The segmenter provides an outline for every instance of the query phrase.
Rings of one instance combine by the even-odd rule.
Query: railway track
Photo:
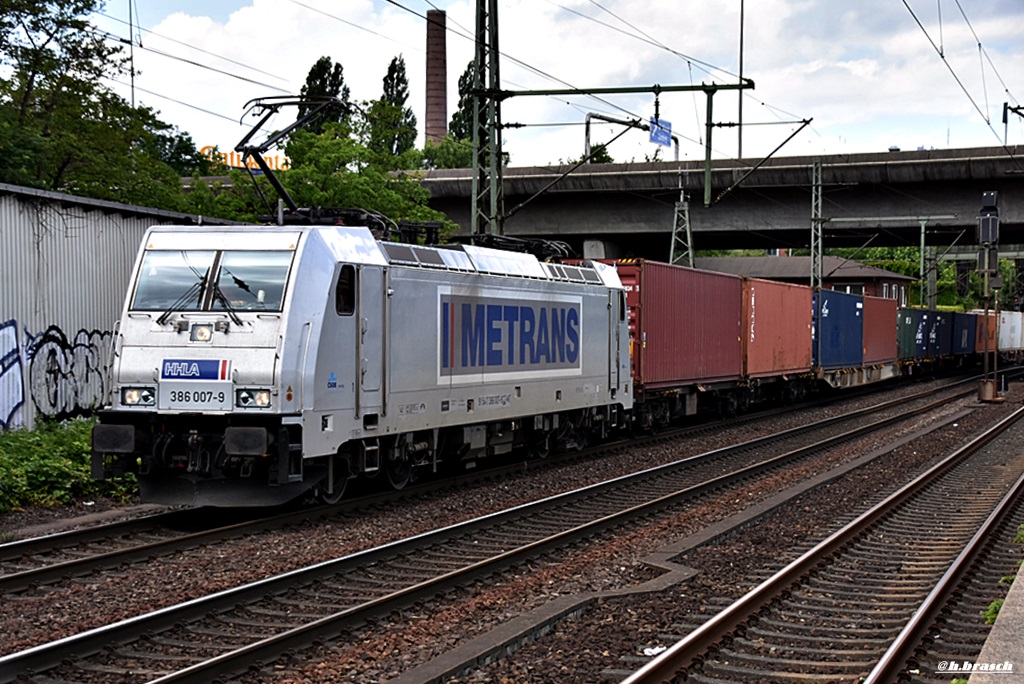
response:
[[[424,495],[440,490],[484,480],[506,477],[522,471],[523,463],[512,464],[466,474],[454,480],[433,481],[410,487],[400,492],[373,493],[348,500],[337,506],[290,510],[253,519],[251,513],[195,510],[180,510],[43,537],[0,544],[0,595],[39,589],[47,585],[129,563],[146,562],[155,557],[169,555],[202,545],[208,545],[265,531],[306,524],[346,515],[351,511],[385,504],[400,498]],[[846,418],[852,420],[891,409],[908,401],[923,400],[940,392],[962,393],[961,383],[954,383],[849,413]],[[663,441],[696,436],[719,428],[723,423],[718,422],[669,431],[645,439]],[[618,448],[618,443],[591,448],[586,455],[568,454],[548,459],[544,466],[581,458],[592,458],[602,450]],[[778,409],[740,420],[757,420],[785,410]]]
[[[617,525],[667,510],[692,498],[769,473],[825,449],[892,426],[911,417],[943,408],[950,400],[948,391],[941,399],[912,408],[905,398],[854,416],[846,416],[634,474],[275,577],[0,658],[0,681],[16,677],[42,682],[54,678],[65,681],[203,681],[338,634],[379,615],[527,561],[548,550],[574,543]],[[839,435],[836,427],[844,422],[856,424]],[[887,412],[888,416],[869,421],[870,415]]]
[[[1020,422],[1024,409],[1020,409],[792,562],[676,642],[673,646],[624,680],[624,684],[680,681],[685,676],[687,682],[826,681],[865,681],[878,684],[911,674],[923,680],[938,675],[937,661],[949,659],[970,646],[957,642],[957,634],[972,628],[935,622],[940,610],[949,609],[951,596],[957,604],[977,604],[977,591],[967,587],[999,571],[976,561],[995,563],[1007,553],[985,550],[1024,520],[1024,453],[1007,445],[1019,444],[1024,432]],[[952,637],[950,643],[933,637],[945,633]],[[1012,562],[1001,574],[1015,570]]]

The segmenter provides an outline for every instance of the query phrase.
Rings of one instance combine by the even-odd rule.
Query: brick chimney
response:
[[[446,13],[442,10],[427,10],[426,65],[426,110],[425,139],[437,142],[444,138],[447,131],[447,102],[446,33]]]

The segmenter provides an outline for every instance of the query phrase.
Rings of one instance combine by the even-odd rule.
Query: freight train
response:
[[[487,458],[521,449],[541,458],[553,449],[574,449],[624,428],[652,429],[707,408],[731,412],[757,401],[795,399],[821,386],[846,387],[876,382],[940,363],[959,363],[999,344],[995,316],[898,309],[896,302],[638,260],[545,262],[530,254],[470,245],[434,247],[377,240],[368,228],[347,226],[201,227],[158,226],[148,230],[139,253],[108,362],[110,395],[92,435],[94,477],[136,472],[143,500],[169,504],[266,507],[309,496],[333,504],[353,478],[381,478],[399,489],[419,474],[464,470]]]

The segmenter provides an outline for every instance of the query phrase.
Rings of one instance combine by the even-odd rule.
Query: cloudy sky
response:
[[[1003,102],[1017,107],[1024,96],[1024,3],[1019,0],[510,0],[499,0],[502,86],[510,90],[736,83],[740,69],[741,4],[743,8],[743,75],[756,85],[743,94],[742,156],[768,155],[799,127],[798,120],[814,119],[777,153],[790,155],[983,146],[1024,144],[1024,119],[1011,114],[1008,131],[1002,122]],[[250,98],[298,93],[313,62],[325,55],[342,64],[354,100],[379,98],[388,63],[401,53],[410,79],[410,103],[424,128],[426,10],[447,10],[449,117],[457,101],[457,80],[472,57],[473,0],[110,0],[103,13],[92,17],[96,27],[127,39],[130,2],[135,26],[136,101],[158,109],[162,119],[190,134],[198,145],[232,149],[248,130],[242,107]],[[647,120],[656,113],[653,94],[510,98],[503,106],[504,122],[528,125],[507,130],[503,137],[514,166],[554,163],[582,155],[586,114]],[[658,110],[680,140],[680,158],[702,159],[707,101],[702,93],[662,93]],[[609,148],[616,161],[642,161],[660,150],[642,131],[628,131]],[[737,127],[716,127],[712,137],[714,158],[736,158],[741,138]],[[734,123],[739,119],[738,91],[720,91],[714,98],[713,122]],[[620,125],[594,124],[591,140],[602,143],[623,131]],[[671,159],[674,152],[662,148],[661,159]],[[115,86],[129,98],[127,85]]]

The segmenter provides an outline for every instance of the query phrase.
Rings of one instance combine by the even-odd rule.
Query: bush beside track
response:
[[[0,513],[5,513],[27,506],[60,506],[91,497],[102,497],[120,501],[127,501],[138,495],[137,484],[133,475],[109,480],[91,480],[91,432],[95,419],[76,419],[61,422],[43,422],[34,430],[0,431]]]

